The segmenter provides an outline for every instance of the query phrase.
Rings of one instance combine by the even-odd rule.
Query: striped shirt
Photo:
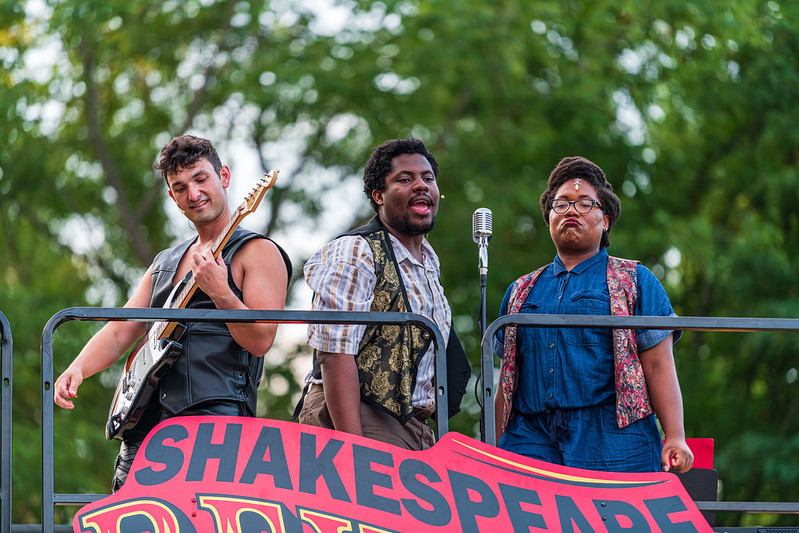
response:
[[[372,250],[365,238],[356,235],[341,237],[327,244],[307,261],[304,267],[305,280],[314,293],[312,310],[359,311],[370,311],[376,283]],[[409,301],[411,312],[430,318],[439,327],[444,339],[448,338],[451,322],[451,311],[439,279],[440,263],[433,249],[425,238],[422,245],[423,263],[418,262],[397,238],[389,234],[390,239]],[[308,344],[314,349],[331,353],[357,354],[359,345],[367,325],[328,324],[310,324],[308,330]],[[435,407],[434,376],[434,346],[433,342],[418,363],[417,379],[412,398],[413,408],[431,409]]]

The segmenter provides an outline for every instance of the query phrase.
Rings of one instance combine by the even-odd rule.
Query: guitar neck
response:
[[[224,229],[215,241],[211,247],[214,259],[218,258],[225,246],[245,215],[239,215],[230,219]],[[169,308],[177,309],[186,307],[198,288],[197,283],[192,275],[180,292],[174,298]],[[177,322],[159,322],[153,328],[153,335],[157,338],[165,338],[170,336],[177,325]]]

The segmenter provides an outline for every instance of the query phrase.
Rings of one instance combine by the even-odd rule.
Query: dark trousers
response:
[[[244,403],[226,401],[209,401],[182,411],[176,415],[161,408],[160,421],[176,416],[195,416],[206,415],[229,416],[250,416],[249,411]],[[143,435],[139,438],[131,438],[123,440],[115,464],[114,476],[112,483],[112,491],[116,492],[125,482],[135,457],[146,435]]]

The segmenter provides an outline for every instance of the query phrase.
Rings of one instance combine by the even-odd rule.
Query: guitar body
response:
[[[130,356],[119,382],[109,412],[109,416],[106,426],[106,439],[124,439],[138,424],[157,389],[158,383],[171,367],[183,351],[183,345],[178,342],[185,328],[181,325],[176,340],[168,338],[149,340]]]
[[[183,351],[183,346],[179,341],[186,329],[185,325],[174,322],[156,322],[150,329],[144,343],[128,358],[109,410],[109,416],[106,426],[106,438],[124,439],[137,426],[157,390],[158,383],[173,365]],[[277,177],[277,171],[271,170],[260,182],[240,206],[212,247],[214,258],[217,258],[244,216],[255,210],[268,189],[272,187]],[[185,308],[197,288],[190,271],[183,280],[175,286],[167,300],[166,308]]]

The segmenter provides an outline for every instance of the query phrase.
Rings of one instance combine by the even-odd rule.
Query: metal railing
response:
[[[695,331],[750,332],[799,332],[799,319],[721,317],[655,317],[633,316],[524,314],[514,314],[501,317],[490,324],[487,328],[481,344],[481,405],[483,406],[480,423],[482,441],[492,445],[496,444],[496,437],[494,405],[494,358],[492,352],[492,340],[499,330],[508,326],[543,327],[646,329]],[[702,511],[753,513],[799,514],[799,502],[764,502],[696,501],[697,508]]]
[[[335,324],[411,324],[421,327],[432,334],[435,352],[436,398],[437,407],[435,418],[438,438],[448,431],[446,344],[441,332],[431,320],[418,314],[394,312],[356,312],[288,310],[276,311],[254,310],[216,310],[141,308],[104,308],[76,307],[63,310],[52,316],[43,330],[41,348],[42,436],[42,533],[54,533],[55,505],[83,505],[101,498],[106,494],[77,494],[55,493],[54,466],[54,452],[53,353],[53,336],[56,328],[69,321],[102,321],[235,322],[300,323]]]
[[[12,520],[12,492],[11,488],[12,472],[12,382],[13,360],[13,342],[10,324],[4,314],[0,311],[0,336],[3,340],[0,344],[0,370],[2,382],[0,386],[0,498],[0,530],[4,533],[10,532]]]
[[[68,321],[193,321],[345,324],[415,324],[432,333],[435,345],[438,405],[447,405],[445,341],[433,322],[423,316],[406,313],[336,312],[302,311],[257,311],[97,308],[69,308],[54,315],[45,326],[42,337],[42,532],[52,532],[65,528],[54,524],[54,509],[56,505],[83,505],[102,498],[105,494],[55,494],[54,487],[53,403],[52,398],[53,372],[53,336],[56,328]],[[482,411],[480,424],[482,441],[493,444],[495,440],[494,397],[494,369],[491,340],[499,329],[512,325],[532,327],[575,327],[743,332],[799,332],[799,319],[679,317],[626,317],[583,315],[512,315],[500,318],[489,325],[481,345]],[[0,313],[2,373],[0,436],[2,473],[0,480],[0,532],[15,531],[11,524],[11,434],[12,344],[11,328],[5,316]],[[799,514],[799,502],[748,502],[696,501],[700,511],[752,513]],[[436,422],[439,437],[448,431],[447,409],[437,409]]]

